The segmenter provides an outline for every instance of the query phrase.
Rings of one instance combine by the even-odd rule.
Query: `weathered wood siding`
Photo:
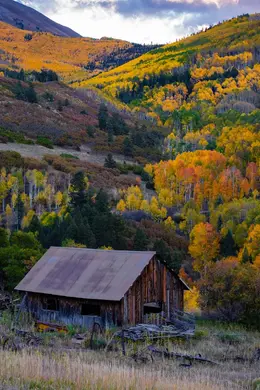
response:
[[[140,323],[145,321],[144,309],[144,305],[148,303],[156,303],[161,307],[161,311],[167,318],[174,309],[183,310],[183,300],[184,288],[182,283],[176,275],[171,271],[167,267],[154,257],[149,264],[144,270],[140,276],[126,294],[124,298],[121,302],[121,310],[125,324],[129,323],[132,324]]]
[[[27,301],[28,307],[36,319],[46,322],[54,322],[66,324],[66,325],[71,324],[77,326],[88,328],[92,326],[94,322],[98,322],[102,327],[114,325],[122,325],[121,306],[119,302],[109,302],[89,300],[83,300],[61,297],[56,297],[40,294],[28,293],[28,297]],[[81,310],[82,304],[100,305],[100,316],[86,315],[81,315]],[[44,303],[50,298],[55,298],[59,303],[59,308],[57,311],[53,310],[46,310],[44,307]]]
[[[29,309],[37,319],[46,322],[54,322],[79,326],[88,328],[92,326],[94,322],[98,322],[102,327],[115,325],[120,326],[123,324],[135,324],[145,322],[148,315],[144,315],[144,305],[150,303],[155,303],[160,307],[160,311],[165,317],[169,317],[171,312],[175,309],[183,310],[183,304],[184,286],[177,276],[158,260],[154,257],[136,280],[120,302],[114,302],[87,300],[59,297],[55,297],[42,294],[28,293],[28,305]],[[82,315],[81,310],[83,304],[99,305],[100,309],[100,316],[86,315]],[[45,302],[50,298],[54,298],[59,302],[59,306],[58,310],[46,310]],[[154,315],[154,323],[158,322],[159,315]]]

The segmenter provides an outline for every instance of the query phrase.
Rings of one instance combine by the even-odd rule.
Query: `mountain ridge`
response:
[[[78,33],[67,27],[59,24],[53,21],[46,16],[42,14],[34,9],[30,7],[12,0],[0,0],[0,21],[7,23],[15,27],[17,27],[23,30],[49,32],[55,35],[66,37],[82,37]]]

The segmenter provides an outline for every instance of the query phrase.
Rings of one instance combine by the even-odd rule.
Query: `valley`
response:
[[[170,389],[259,389],[260,257],[260,14],[244,14],[203,29],[168,45],[143,45],[106,37],[99,39],[80,37],[74,32],[40,18],[43,24],[40,29],[30,21],[33,13],[25,7],[20,15],[24,22],[23,29],[13,18],[20,6],[6,15],[5,3],[0,1],[0,48],[0,357],[4,362],[0,369],[0,378],[6,389],[122,389],[121,381],[128,381],[125,388]],[[181,280],[182,290],[175,293],[165,271],[161,280],[153,266],[150,279],[140,284],[140,291],[122,299],[134,318],[138,312],[150,315],[150,325],[162,321],[172,326],[169,307],[179,301],[196,320],[196,329],[193,338],[162,338],[138,343],[126,342],[129,354],[125,354],[124,331],[120,343],[108,351],[107,346],[114,336],[107,320],[116,306],[113,301],[96,341],[98,351],[90,351],[94,330],[67,325],[64,334],[50,333],[37,334],[30,312],[25,314],[27,331],[41,339],[42,347],[26,346],[15,352],[15,347],[5,350],[5,335],[15,340],[17,335],[12,325],[17,308],[23,308],[19,295],[14,289],[39,261],[50,247],[89,249],[101,251],[117,251],[154,253],[159,264]],[[93,298],[82,304],[79,315],[101,319],[100,302],[89,305]],[[106,269],[112,281],[115,266],[112,260],[109,266],[102,263],[97,276],[107,289],[110,282],[101,278],[100,269]],[[170,361],[166,359],[169,351],[189,355],[184,361]],[[84,338],[78,354],[71,342],[83,332]],[[198,365],[189,356],[200,358],[201,353],[214,362]],[[45,311],[53,312],[53,323],[60,308],[52,301]],[[52,286],[61,284],[57,270],[50,272]],[[66,278],[74,283],[77,277],[74,269]],[[6,295],[10,303],[1,308],[1,297]],[[163,288],[160,300],[155,293],[159,285]],[[151,352],[155,345],[164,349],[161,353]],[[18,322],[19,330],[24,326],[21,317]],[[141,296],[145,306],[136,303]],[[132,274],[130,268],[122,278]],[[77,386],[71,383],[71,374]]]

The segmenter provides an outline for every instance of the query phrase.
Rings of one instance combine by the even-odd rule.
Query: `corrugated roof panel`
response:
[[[148,264],[155,254],[155,252],[110,251],[79,248],[61,248],[51,247],[20,283],[16,288],[16,290],[76,298],[115,301],[120,301]]]

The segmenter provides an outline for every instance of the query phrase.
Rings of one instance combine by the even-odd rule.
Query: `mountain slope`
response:
[[[110,69],[135,58],[150,50],[153,46],[144,46],[130,43],[125,41],[107,38],[96,39],[88,38],[72,38],[56,36],[46,32],[32,32],[19,29],[2,22],[0,22],[0,40],[1,44],[0,57],[0,66],[15,70],[23,68],[26,71],[39,71],[43,68],[52,70],[58,73],[63,80],[68,82],[72,80],[84,80],[104,70]]]
[[[124,65],[82,83],[74,85],[82,87],[91,85],[96,87],[128,104],[137,110],[147,109],[151,115],[164,124],[172,126],[172,120],[168,121],[176,110],[181,108],[191,109],[199,101],[209,101],[215,105],[219,104],[229,92],[242,91],[247,88],[244,84],[252,84],[255,72],[256,82],[259,75],[258,66],[260,58],[260,16],[256,15],[244,15],[213,27],[172,44],[154,50]]]
[[[12,0],[0,0],[0,21],[2,21],[24,30],[49,32],[55,35],[66,37],[80,37],[80,35],[74,31],[67,27],[61,25],[53,21],[34,9]]]

